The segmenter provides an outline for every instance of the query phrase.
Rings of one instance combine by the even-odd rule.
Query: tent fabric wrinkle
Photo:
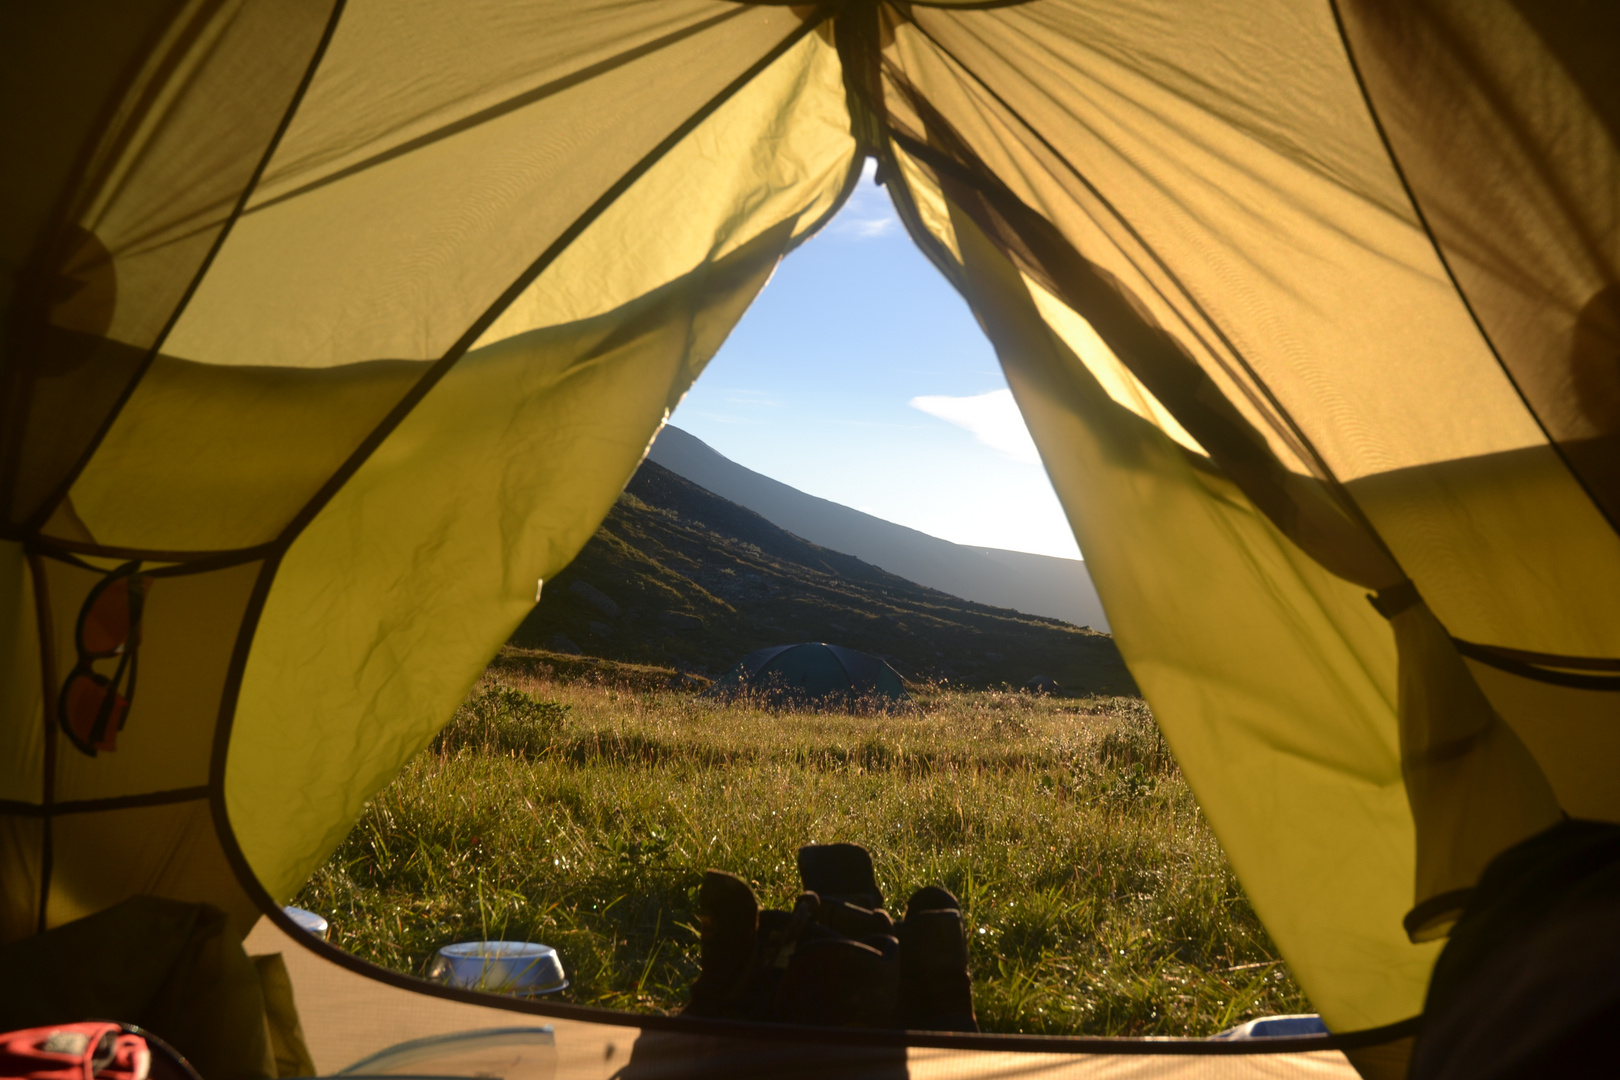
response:
[[[1436,955],[1488,864],[1567,818],[1619,823],[1620,658],[1620,75],[1614,5],[1478,0],[1209,0],[949,0],[798,5],[717,0],[134,1],[85,18],[59,6],[15,6],[0,17],[0,144],[11,167],[0,191],[0,943],[24,942],[144,895],[216,909],[230,931],[286,958],[261,970],[282,1015],[296,997],[315,1066],[331,1072],[401,1042],[513,1024],[560,1078],[798,1067],[854,1075],[1402,1076]],[[1082,548],[1119,646],[1258,914],[1330,1030],[1370,1035],[1277,1053],[970,1038],[871,1045],[846,1034],[768,1036],[422,987],[290,936],[274,912],[336,848],[366,801],[440,730],[490,657],[598,526],[656,434],[783,257],[831,221],[870,158],[912,240],[965,298],[990,340]],[[853,682],[882,675],[828,646],[828,663]]]
[[[186,227],[194,216],[216,206],[240,208],[301,95],[337,14],[331,3],[303,0],[285,5],[196,5],[155,22],[165,30],[124,88],[108,97],[101,127],[53,127],[16,149],[15,161],[62,153],[54,143],[81,139],[77,174],[63,177],[53,220],[41,217],[17,224],[35,246],[28,269],[7,296],[7,327],[11,339],[0,477],[8,524],[38,526],[135,384],[149,354],[161,345],[212,261],[233,214],[218,214],[201,230]],[[13,36],[21,55],[63,47],[74,37],[42,16]],[[82,77],[85,67],[112,59],[92,52],[58,59],[72,76]],[[7,94],[8,105],[49,117],[53,102]],[[50,91],[53,80],[25,80],[20,85]],[[19,269],[25,257],[19,251],[7,261]]]
[[[1620,527],[1620,473],[1615,470],[1620,388],[1611,360],[1620,344],[1620,88],[1612,63],[1603,62],[1599,42],[1615,40],[1620,24],[1612,9],[1590,12],[1587,26],[1554,5],[1435,3],[1414,7],[1363,0],[1340,0],[1337,9],[1367,93],[1409,192],[1477,325],[1543,430],[1613,526]]]
[[[1272,458],[1263,442],[1227,435],[1246,426],[1236,418],[1205,416],[1196,375],[1151,373],[1151,369],[1135,366],[1138,376],[1241,486],[1275,524],[1332,572],[1374,589],[1396,586],[1405,576],[1363,515],[1328,472],[1328,495],[1349,506],[1350,514],[1312,512],[1319,504],[1285,495],[1293,473]],[[958,148],[957,157],[970,157],[967,169],[941,169],[939,182],[947,198],[971,212],[976,203],[981,207],[974,224],[997,236],[1000,246],[1040,272],[1128,363],[1157,357],[1160,369],[1186,354],[1144,322],[1129,306],[1115,302],[1118,286],[1095,274],[1041,218],[992,182],[969,187],[957,178],[987,171],[965,148]],[[1517,790],[1538,809],[1524,808],[1522,821],[1444,818],[1418,790],[1425,785],[1414,772],[1412,780],[1421,852],[1416,899],[1420,903],[1450,889],[1435,883],[1442,878],[1472,879],[1495,852],[1556,821],[1556,806],[1536,763],[1526,755],[1509,753],[1497,757],[1477,775],[1451,770],[1445,781],[1472,790],[1476,799]],[[1403,694],[1410,706],[1400,712],[1406,732],[1424,731],[1420,704],[1445,691],[1448,670],[1462,670],[1460,660],[1422,651],[1416,644],[1403,652],[1402,686],[1415,687],[1427,678],[1435,686]],[[1421,761],[1430,749],[1420,739],[1406,739],[1406,752]],[[1000,196],[996,213],[977,198],[986,188]],[[1475,828],[1486,830],[1486,840],[1465,840],[1462,836]],[[1436,863],[1457,865],[1443,872],[1425,868]],[[1512,744],[1518,741],[1504,725],[1498,729]],[[1448,805],[1466,796],[1458,791],[1447,795]],[[1448,710],[1468,711],[1455,699]],[[954,130],[944,137],[960,142]]]

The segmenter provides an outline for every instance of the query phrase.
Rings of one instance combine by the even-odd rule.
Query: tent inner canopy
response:
[[[481,2],[473,7],[149,2],[122,5],[92,34],[68,12],[32,11],[5,37],[7,171],[0,570],[6,673],[0,680],[0,937],[12,942],[146,894],[218,906],[241,932],[293,894],[339,844],[365,804],[444,724],[490,657],[598,526],[657,430],[784,255],[831,217],[871,157],[910,235],[970,305],[992,343],[1081,545],[1123,654],[1266,927],[1333,1031],[1375,1028],[1418,1014],[1439,943],[1493,857],[1566,817],[1620,821],[1614,707],[1620,652],[1616,354],[1620,335],[1620,110],[1607,9],[1468,2],[1166,5],[1115,0],[778,6],[705,0],[635,5]]]

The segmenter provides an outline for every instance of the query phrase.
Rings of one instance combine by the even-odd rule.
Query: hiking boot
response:
[[[746,1014],[749,985],[753,974],[759,913],[757,901],[749,885],[734,875],[710,868],[705,874],[699,895],[699,917],[701,933],[701,971],[692,988],[691,1000],[684,1013],[700,1017],[740,1017]]]
[[[858,940],[873,935],[893,934],[894,929],[893,922],[887,912],[880,908],[875,911],[842,901],[823,899],[817,917],[818,922],[844,936]]]
[[[878,950],[884,957],[886,961],[898,964],[899,960],[899,941],[893,933],[875,934],[860,939],[861,943]]]
[[[841,937],[819,936],[799,940],[776,991],[774,1013],[777,1020],[790,1023],[871,1028],[897,1027],[900,966],[875,946]]]
[[[866,849],[853,843],[804,845],[798,850],[797,861],[804,889],[816,892],[823,901],[836,900],[872,911],[883,907],[883,900],[876,884],[872,861]]]
[[[820,897],[813,891],[805,890],[796,898],[794,908],[773,941],[770,954],[766,958],[766,966],[785,969],[798,942],[809,932],[813,932],[821,907]]]
[[[967,940],[956,898],[944,890],[921,890],[908,905],[906,919],[897,927],[900,953],[900,1021],[908,1030],[955,1031],[978,1031],[972,1000],[971,979],[967,969]],[[937,893],[943,893],[952,906],[932,909],[921,908],[921,904],[943,900]]]
[[[760,912],[757,925],[756,948],[756,957],[761,965],[769,965],[792,920],[792,912],[775,909],[765,909]]]
[[[820,905],[819,897],[813,892],[804,892],[797,896],[793,911],[765,910],[759,917],[754,969],[746,995],[748,1020],[773,1021],[776,991],[799,943],[807,934],[830,933],[817,925],[815,921]]]
[[[953,893],[941,886],[927,886],[916,891],[907,902],[906,917],[908,918],[915,912],[930,910],[960,910],[960,903]]]

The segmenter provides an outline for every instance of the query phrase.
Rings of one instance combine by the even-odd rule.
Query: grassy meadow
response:
[[[763,906],[788,907],[799,886],[793,852],[805,842],[854,841],[870,849],[891,912],[923,884],[942,883],[960,896],[970,934],[976,1011],[984,1031],[1054,1034],[1207,1035],[1253,1016],[1311,1010],[1265,935],[1139,698],[1057,699],[994,691],[923,690],[909,715],[783,712],[714,704],[686,691],[573,679],[531,668],[492,668],[443,734],[370,803],[352,834],[293,903],[328,916],[336,945],[387,967],[422,975],[439,945],[469,939],[515,938],[546,942],[560,951],[571,983],[562,1000],[656,1014],[678,1010],[697,971],[696,893],[704,868],[725,868],[751,881]]]

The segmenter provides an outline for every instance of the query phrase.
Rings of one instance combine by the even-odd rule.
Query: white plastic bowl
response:
[[[293,906],[285,906],[282,910],[287,916],[303,930],[324,940],[328,937],[329,923],[325,918],[313,912]]]
[[[452,986],[496,993],[535,995],[552,993],[566,988],[568,984],[559,956],[551,946],[528,942],[498,941],[478,941],[442,946],[427,976]]]

